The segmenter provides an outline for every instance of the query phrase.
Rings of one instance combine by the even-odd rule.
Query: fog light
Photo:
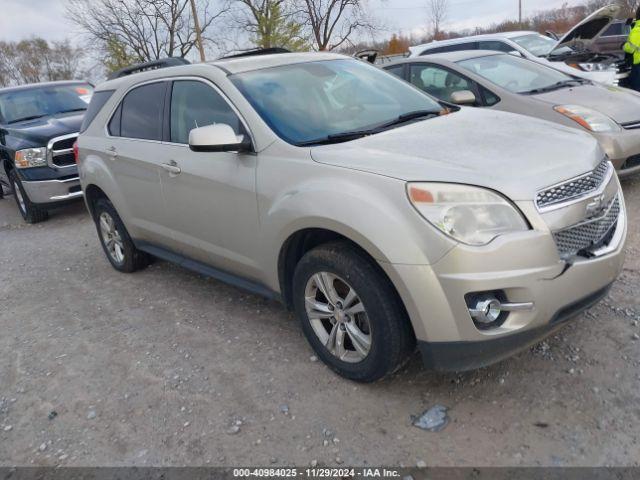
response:
[[[534,309],[534,302],[512,303],[505,302],[506,296],[501,292],[488,292],[472,294],[467,296],[467,304],[469,312],[477,327],[481,329],[494,328],[503,324],[510,312],[521,311],[529,311]]]
[[[484,324],[489,324],[497,321],[502,312],[501,303],[498,299],[489,297],[477,301],[474,307],[469,309],[472,318],[478,322]]]

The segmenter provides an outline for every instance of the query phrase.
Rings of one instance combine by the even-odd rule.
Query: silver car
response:
[[[617,55],[600,53],[594,45],[614,22],[625,19],[623,7],[611,4],[601,8],[580,22],[558,40],[552,39],[534,31],[521,31],[501,32],[450,39],[416,46],[410,48],[410,57],[417,57],[466,50],[488,50],[514,54],[567,73],[567,74],[610,85],[622,84],[628,80],[630,68]]]
[[[401,77],[420,89],[441,100],[461,105],[470,105],[526,115],[546,120],[588,132],[596,138],[618,171],[620,176],[629,175],[640,171],[640,94],[620,87],[606,86],[586,80],[573,77],[531,61],[510,55],[484,51],[463,51],[409,59],[385,65],[384,69]]]
[[[97,87],[86,129],[79,138],[79,172],[87,206],[94,219],[103,250],[114,268],[125,273],[141,269],[155,256],[277,300],[294,310],[314,351],[333,370],[355,381],[374,381],[399,369],[418,346],[428,367],[445,370],[465,370],[493,363],[544,337],[604,296],[622,268],[627,227],[624,199],[615,171],[597,142],[587,133],[523,116],[483,110],[447,108],[401,80],[363,62],[333,53],[262,55],[223,59],[213,63],[165,68],[141,66]]]

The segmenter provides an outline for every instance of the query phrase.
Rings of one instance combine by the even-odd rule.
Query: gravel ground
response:
[[[119,274],[110,267],[99,246],[93,225],[81,203],[56,211],[48,222],[34,226],[23,225],[11,196],[0,203],[0,465],[71,465],[76,466],[175,465],[346,465],[433,466],[604,465],[631,466],[640,464],[640,309],[639,292],[640,179],[624,183],[629,213],[630,227],[626,268],[607,299],[546,341],[498,365],[471,373],[442,375],[423,370],[417,355],[403,371],[384,382],[363,386],[340,379],[316,360],[292,316],[277,304],[161,261],[134,275]],[[441,432],[427,432],[412,426],[410,417],[439,404],[448,407],[449,423]]]

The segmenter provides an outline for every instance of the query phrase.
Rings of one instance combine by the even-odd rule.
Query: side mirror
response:
[[[471,91],[467,90],[458,91],[451,94],[451,102],[458,105],[474,105],[476,102],[476,98],[475,94]]]
[[[252,145],[250,139],[245,135],[237,136],[231,126],[224,124],[215,124],[193,129],[189,135],[189,146],[192,151],[197,152],[248,152],[252,151]]]

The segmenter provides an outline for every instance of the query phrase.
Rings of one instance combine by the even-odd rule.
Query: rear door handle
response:
[[[161,167],[166,171],[173,175],[179,175],[181,172],[181,170],[173,160],[170,164],[165,163],[161,164]]]

